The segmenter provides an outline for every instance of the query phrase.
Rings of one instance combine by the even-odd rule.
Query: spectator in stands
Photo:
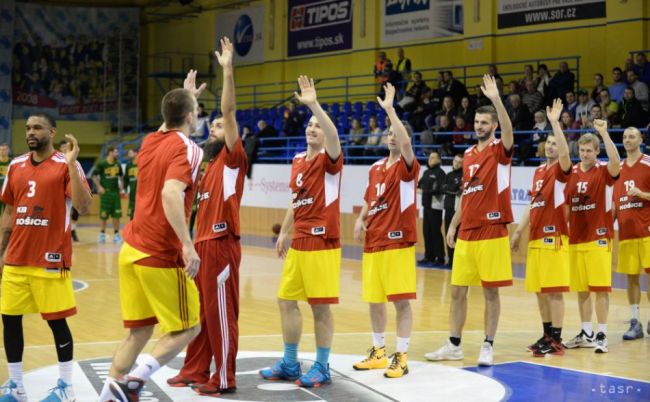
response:
[[[366,133],[368,136],[366,139],[364,154],[366,156],[376,156],[380,154],[379,149],[382,143],[382,139],[383,133],[380,127],[378,126],[376,116],[371,116],[368,121],[368,125]]]
[[[594,104],[591,108],[590,112],[588,116],[585,115],[581,116],[581,120],[579,123],[581,129],[594,129],[593,121],[597,119],[602,119],[602,110],[600,104]],[[614,135],[612,132],[611,136],[614,137]]]
[[[591,97],[596,103],[600,103],[599,97],[602,90],[607,88],[604,84],[604,79],[602,74],[598,73],[597,72],[594,76],[594,87],[591,92]]]
[[[205,110],[204,103],[198,103],[198,118],[195,132],[190,134],[190,137],[196,141],[201,140],[207,138],[209,122],[209,114]]]
[[[446,115],[449,119],[449,121],[453,121],[454,116],[456,115],[456,111],[455,102],[452,97],[448,96],[446,96],[443,100],[441,110],[437,113],[439,117],[441,115]]]
[[[272,126],[267,124],[268,123],[264,120],[259,120],[257,124],[258,129],[257,136],[260,138],[276,137],[277,133],[276,129]]]
[[[530,111],[534,113],[543,108],[544,98],[542,94],[538,91],[532,79],[527,79],[524,84],[525,86],[525,90],[522,96],[522,102],[527,106]]]
[[[574,90],[575,76],[570,70],[568,66],[568,63],[563,61],[564,62],[560,62],[558,70],[549,82],[549,87],[551,91],[552,98],[560,98],[564,100],[567,92]]]
[[[304,121],[305,117],[305,113],[296,106],[294,102],[290,102],[284,112],[282,130],[286,136],[292,137],[301,135],[301,131]]]
[[[462,97],[460,105],[457,111],[457,115],[462,116],[465,121],[473,125],[475,110],[471,105],[469,97]]]
[[[454,146],[457,146],[466,144],[472,139],[473,127],[470,123],[465,120],[462,116],[458,115],[454,118],[455,123],[452,131],[459,134],[453,134],[452,140]],[[463,149],[456,149],[456,151],[463,151]]]
[[[485,96],[482,91],[480,85],[476,85],[475,88],[475,95],[472,96],[472,104],[476,107],[474,108],[479,108],[483,106],[491,105],[491,101],[486,97]]]
[[[512,123],[513,130],[517,131],[526,130],[530,130],[533,124],[533,116],[526,105],[522,103],[520,95],[516,94],[509,95],[509,104],[508,113]]]
[[[495,64],[491,64],[489,65],[488,66],[488,75],[490,75],[494,77],[496,79],[501,79],[502,83],[503,81],[503,80],[497,70],[497,66]]]
[[[548,133],[552,129],[547,119],[546,114],[542,109],[534,113],[534,119],[535,123],[532,130],[536,131],[534,132],[532,138],[532,148],[535,152],[535,156],[539,158],[545,157],[545,143]]]
[[[409,121],[415,132],[421,132],[427,128],[427,120],[434,114],[435,110],[435,105],[432,99],[432,93],[431,89],[426,89],[421,96],[419,101],[415,109],[411,114]]]
[[[629,71],[633,71],[634,67],[634,63],[632,58],[628,58],[626,59],[625,59],[623,71],[626,73]]]
[[[614,67],[612,71],[612,79],[613,83],[609,86],[609,90],[610,94],[612,100],[616,102],[620,102],[623,98],[624,91],[627,85],[624,79],[622,70],[618,67]]]
[[[589,96],[588,92],[584,89],[578,90],[578,98],[579,102],[576,108],[576,112],[574,117],[576,121],[581,122],[583,117],[589,118],[591,113],[591,108],[595,103]]]
[[[603,116],[608,120],[610,126],[617,123],[616,120],[619,108],[619,105],[611,99],[610,94],[608,89],[602,89],[599,96],[600,101],[600,105],[603,112]]]
[[[394,87],[398,87],[400,84],[401,78],[399,74],[395,71],[393,63],[389,59],[385,64],[384,70],[382,74],[383,75],[384,83],[391,83]],[[384,86],[382,85],[379,92],[378,97],[384,97]]]
[[[647,85],[650,85],[650,63],[648,63],[646,54],[642,52],[638,52],[636,56],[636,63],[633,67],[633,71],[638,75],[639,79]]]
[[[433,135],[434,139],[434,143],[439,144],[442,156],[449,156],[453,155],[453,145],[452,136],[446,133],[451,132],[453,128],[449,119],[447,115],[441,115],[439,118],[438,124],[432,127]]]
[[[576,110],[578,103],[576,99],[575,93],[572,91],[570,91],[566,93],[566,101],[564,105],[563,111],[567,111],[570,113],[574,116],[575,116]]]
[[[545,104],[549,104],[552,100],[552,95],[549,89],[550,77],[547,66],[544,64],[539,64],[538,69],[536,83],[537,90],[544,95]]]
[[[638,79],[638,74],[634,71],[627,71],[627,78],[628,86],[633,88],[635,93],[635,97],[641,104],[643,108],[646,112],[648,111],[649,99],[648,86],[643,82]]]
[[[454,78],[452,71],[444,71],[444,79],[445,85],[443,89],[444,93],[444,96],[448,96],[452,98],[455,104],[459,104],[461,99],[466,96],[469,96],[467,89],[464,84]]]
[[[380,51],[375,62],[373,74],[377,81],[382,85],[386,82],[386,77],[383,75],[386,65],[389,61],[386,56],[386,52]]]
[[[628,127],[633,127],[640,128],[645,126],[646,116],[640,102],[635,96],[635,90],[631,87],[625,88],[623,99],[619,105],[619,127],[627,128]]]
[[[580,134],[576,132],[567,132],[569,131],[578,129],[573,114],[567,111],[563,111],[561,115],[560,121],[560,125],[561,129],[565,132],[567,140],[569,147],[571,157],[578,157],[578,153],[579,149],[578,145],[578,141]]]
[[[511,94],[520,94],[520,87],[518,82],[514,80],[513,80],[508,83],[508,95]]]
[[[518,83],[520,90],[526,89],[525,88],[525,84],[526,80],[530,80],[534,82],[535,82],[535,78],[533,75],[533,66],[529,64],[528,64],[524,66],[524,75],[518,82]]]
[[[398,105],[402,110],[410,112],[415,109],[418,105],[418,103],[421,99],[423,93],[429,89],[424,80],[422,80],[422,74],[417,71],[413,73],[412,83],[406,92],[404,97],[398,102]]]
[[[353,118],[351,122],[351,126],[349,138],[349,145],[356,146],[353,148],[349,148],[348,154],[351,156],[361,156],[363,153],[363,148],[355,148],[358,146],[364,145],[366,140],[365,134],[365,130],[358,118]]]
[[[248,125],[244,125],[242,128],[242,142],[245,152],[247,156],[248,164],[248,169],[246,174],[249,179],[252,177],[252,168],[253,164],[257,161],[257,156],[259,145],[259,141],[256,135],[252,131],[251,127]]]
[[[401,85],[397,88],[401,88],[402,94],[406,88],[406,85],[411,78],[411,74],[412,68],[410,59],[406,58],[404,54],[404,49],[400,47],[397,50],[397,54],[398,58],[395,67],[396,72],[400,75]]]

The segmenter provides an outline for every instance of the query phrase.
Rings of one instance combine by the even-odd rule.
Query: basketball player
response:
[[[619,224],[619,243],[617,271],[627,275],[628,283],[627,295],[631,310],[630,328],[623,336],[624,341],[638,339],[644,336],[639,314],[639,307],[641,296],[639,281],[639,276],[643,271],[650,275],[650,156],[642,154],[640,148],[643,138],[639,130],[631,126],[623,132],[623,143],[627,156],[621,165],[620,177],[614,186],[614,203],[616,216]],[[650,320],[646,329],[650,332]],[[647,293],[650,302],[650,289]]]
[[[373,346],[367,359],[352,365],[357,370],[382,369],[388,367],[383,376],[390,378],[398,378],[408,373],[407,354],[412,325],[412,315],[410,300],[416,298],[416,257],[414,245],[417,241],[416,223],[417,219],[416,192],[420,166],[412,149],[410,135],[393,108],[395,88],[388,82],[384,87],[385,99],[377,99],[391,121],[388,137],[389,156],[373,164],[369,172],[369,182],[365,192],[363,205],[354,227],[354,237],[360,242],[365,231],[365,242],[362,263],[363,300],[369,303],[371,323],[373,334]],[[393,302],[396,311],[397,333],[397,348],[389,367],[385,349],[385,331],[387,318],[386,301]]]
[[[138,174],[138,162],[137,164],[138,148],[133,148],[128,150],[128,156],[129,160],[126,166],[125,170],[125,174],[124,178],[128,189],[129,197],[128,211],[127,214],[132,221],[135,208],[135,198],[137,186]]]
[[[313,80],[301,75],[298,80],[301,92],[295,94],[296,98],[307,106],[313,113],[306,129],[307,151],[297,154],[293,160],[290,186],[292,191],[292,199],[282,224],[276,247],[279,257],[286,257],[278,297],[281,316],[284,345],[284,356],[273,367],[259,371],[260,375],[267,380],[295,380],[298,385],[305,387],[317,387],[332,381],[328,362],[334,328],[334,324],[329,305],[338,303],[339,289],[339,277],[341,257],[339,209],[340,181],[343,164],[343,157],[336,127],[318,102]],[[317,350],[315,362],[307,373],[303,374],[297,356],[302,327],[302,320],[297,300],[307,301],[310,305],[314,319],[314,328]],[[285,248],[290,229],[294,231],[290,249]]]
[[[244,178],[247,171],[247,158],[237,129],[234,78],[232,63],[233,46],[228,38],[222,38],[221,43],[222,53],[214,52],[223,69],[224,77],[221,104],[222,117],[214,120],[210,128],[210,134],[204,149],[208,162],[199,187],[197,225],[195,243],[201,262],[197,283],[201,299],[201,333],[189,344],[183,367],[179,374],[167,381],[170,386],[180,387],[195,384],[194,390],[201,395],[215,396],[236,391],[235,369],[238,346],[239,281],[239,267],[241,259],[239,209],[243,190]],[[210,377],[210,367],[213,357],[216,365],[215,373]]]
[[[608,343],[606,338],[609,303],[609,294],[611,286],[613,226],[612,207],[612,187],[620,174],[620,158],[617,150],[607,131],[607,122],[596,118],[593,123],[596,131],[603,140],[609,163],[599,162],[597,158],[600,151],[600,141],[597,136],[589,133],[582,135],[578,141],[580,162],[573,166],[573,171],[567,186],[567,198],[570,206],[569,217],[570,230],[569,241],[570,246],[571,290],[577,291],[582,330],[577,336],[565,343],[568,349],[582,347],[595,348],[596,353],[608,353]],[[596,314],[598,322],[598,333],[594,336],[592,325],[592,304],[590,292],[596,292]]]
[[[65,135],[70,145],[65,153],[55,152],[53,140],[56,134],[56,121],[48,115],[39,113],[30,116],[26,123],[26,139],[30,152],[14,159],[9,166],[0,198],[6,205],[2,218],[2,234],[0,244],[0,268],[3,264],[0,307],[3,324],[4,346],[8,364],[9,379],[3,388],[4,393],[0,401],[27,401],[27,395],[24,390],[22,362],[24,347],[22,319],[24,314],[39,313],[52,330],[59,365],[59,378],[46,401],[75,401],[72,385],[73,360],[73,340],[66,318],[76,314],[76,308],[73,287],[70,272],[72,260],[71,228],[69,217],[72,204],[82,213],[87,213],[92,200],[90,190],[78,160],[79,148],[76,138],[69,134]]]
[[[449,341],[436,351],[424,355],[429,360],[460,360],[464,358],[461,342],[462,330],[466,320],[468,286],[482,285],[485,302],[485,339],[480,349],[478,365],[490,367],[493,363],[493,343],[500,313],[499,287],[512,285],[512,276],[510,248],[507,226],[512,220],[510,193],[510,171],[514,139],[511,122],[501,99],[494,76],[484,75],[481,89],[494,106],[479,107],[476,111],[474,126],[478,144],[466,149],[463,164],[463,191],[460,205],[453,218],[447,234],[447,243],[456,249],[453,262],[451,282],[450,333]],[[495,130],[501,125],[501,139],[495,139]],[[458,242],[453,240],[459,224]]]
[[[106,236],[105,232],[109,216],[113,218],[113,225],[114,229],[113,242],[116,244],[122,243],[122,239],[119,232],[120,226],[120,219],[122,215],[121,206],[120,194],[123,188],[122,178],[123,174],[122,167],[118,160],[118,149],[114,147],[108,147],[106,159],[99,162],[96,167],[92,176],[96,191],[100,194],[100,233],[98,239],[98,243],[103,244],[106,240]]]
[[[568,231],[564,193],[572,168],[567,141],[560,127],[559,122],[563,107],[561,100],[556,98],[551,109],[547,106],[547,116],[554,133],[548,136],[545,145],[545,154],[548,160],[535,170],[530,203],[511,239],[511,249],[518,251],[520,236],[530,223],[530,227],[526,267],[525,286],[527,291],[536,293],[544,330],[541,338],[529,347],[535,357],[542,357],[547,354],[564,355],[564,349],[561,343],[561,334],[565,308],[563,296],[563,292],[568,292],[570,288],[569,249]]]
[[[130,333],[114,354],[109,374],[100,396],[100,401],[138,401],[140,392],[153,373],[176,356],[199,332],[199,295],[193,279],[198,273],[200,261],[190,237],[187,222],[197,186],[198,174],[203,152],[187,135],[196,131],[198,107],[196,98],[205,86],[195,89],[196,72],[191,70],[185,81],[185,89],[172,89],[163,98],[161,108],[165,129],[150,134],[144,139],[138,156],[140,181],[136,195],[136,209],[133,220],[124,227],[124,241],[119,257],[120,297],[124,324]],[[151,337],[156,322],[164,334],[153,347],[151,354],[142,356],[137,367],[130,372],[138,356]]]
[[[0,186],[3,184],[7,174],[8,167],[11,161],[10,154],[10,149],[8,144],[2,143],[0,146]],[[0,202],[0,216],[4,210],[5,204]]]

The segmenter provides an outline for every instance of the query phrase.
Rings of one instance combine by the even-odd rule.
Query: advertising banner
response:
[[[386,45],[395,43],[449,36],[463,33],[463,0],[415,0],[411,1],[397,0],[382,0],[382,44]]]
[[[242,65],[260,63],[264,61],[264,44],[263,40],[264,24],[264,7],[252,7],[216,15],[216,28],[215,49],[220,49],[219,40],[226,35],[232,41],[234,48],[234,52],[233,65]]]
[[[498,29],[538,24],[606,17],[606,0],[499,0],[498,19]]]
[[[288,42],[287,51],[289,57],[350,49],[352,48],[352,0],[288,0]]]

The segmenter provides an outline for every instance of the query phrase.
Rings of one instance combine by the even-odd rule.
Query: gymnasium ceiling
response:
[[[134,0],[23,0],[18,0],[18,2],[25,3],[35,3],[51,5],[94,7],[138,7],[142,10],[141,17],[141,23],[146,24],[159,22],[163,22],[173,19],[194,18],[202,12],[219,9],[235,9],[257,3],[261,1],[247,0]]]

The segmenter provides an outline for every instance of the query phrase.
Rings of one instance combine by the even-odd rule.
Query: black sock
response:
[[[62,319],[54,320],[49,320],[48,323],[53,333],[58,360],[60,362],[65,362],[73,360],[73,339],[69,327],[65,318]]]
[[[105,230],[100,230],[100,234],[101,232],[102,234],[105,233]]]
[[[552,322],[543,322],[543,330],[545,335],[551,336],[551,332]]]
[[[551,327],[551,336],[556,342],[560,342],[561,340],[561,335],[562,329],[560,326],[559,328]]]
[[[114,234],[118,234],[119,232],[119,230],[114,230]]]
[[[460,346],[461,340],[461,338],[459,337],[449,337],[450,342],[455,346]]]
[[[24,347],[24,340],[22,322],[22,315],[6,315],[2,314],[4,345],[8,363],[15,363],[22,362]]]
[[[487,337],[486,335],[484,342],[486,342],[493,346],[494,339],[489,339],[488,335]]]

